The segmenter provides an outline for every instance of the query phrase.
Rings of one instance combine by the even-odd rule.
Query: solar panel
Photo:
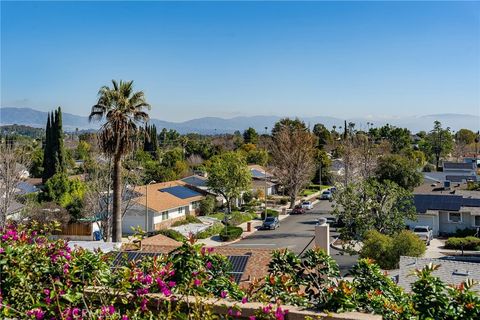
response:
[[[233,276],[236,283],[239,283],[245,270],[248,260],[250,256],[244,255],[240,255],[242,256],[228,256],[228,260],[231,262],[232,266],[232,271],[229,273]]]
[[[162,254],[158,253],[139,252],[137,251],[127,251],[123,252],[119,252],[115,258],[112,263],[112,267],[114,267],[127,266],[130,262],[135,261],[140,262],[138,261],[142,261],[145,257],[153,257]]]
[[[185,199],[197,196],[201,196],[201,194],[193,190],[183,186],[173,186],[175,187],[170,187],[162,189],[159,190],[162,192],[166,192],[176,197],[181,199]]]
[[[255,169],[252,169],[251,172],[254,177],[259,178],[263,178],[265,177],[265,173]]]

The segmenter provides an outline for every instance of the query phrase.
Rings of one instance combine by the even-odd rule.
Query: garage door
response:
[[[413,229],[413,227],[418,226],[429,226],[432,230],[433,231],[433,235],[438,235],[438,228],[437,217],[432,215],[418,215],[417,217],[417,221],[408,221],[407,223],[410,227],[410,229]]]

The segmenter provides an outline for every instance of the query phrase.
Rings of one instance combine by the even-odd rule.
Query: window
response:
[[[184,213],[184,207],[179,207],[178,210],[179,213],[182,214]]]
[[[162,221],[170,219],[169,218],[169,216],[168,211],[164,211],[163,213],[162,211]]]
[[[456,223],[461,223],[462,221],[462,217],[460,212],[449,212],[449,222]]]
[[[480,227],[480,216],[473,216],[474,220],[473,223],[474,225],[472,226],[476,227]]]
[[[198,201],[194,201],[196,202],[192,202],[192,208],[195,209],[199,208],[200,206],[200,202]]]

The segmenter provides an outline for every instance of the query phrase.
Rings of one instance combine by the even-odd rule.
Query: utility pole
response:
[[[320,158],[319,165],[319,191],[323,190],[322,189],[322,161]]]
[[[268,192],[267,183],[267,174],[266,165],[267,165],[265,162],[264,166],[265,180],[265,217],[264,217],[266,221],[267,215],[267,190]],[[267,131],[268,127],[266,125],[265,127],[265,134],[267,137]],[[265,152],[266,150],[266,144],[265,146]]]

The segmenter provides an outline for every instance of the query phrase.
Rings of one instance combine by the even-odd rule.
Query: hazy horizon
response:
[[[98,89],[113,79],[134,80],[136,90],[143,90],[152,107],[151,117],[176,123],[203,117],[280,116],[392,119],[447,113],[480,115],[480,3],[470,2],[187,2],[1,2],[1,107],[26,107],[46,111],[61,105],[65,112],[85,116],[95,102]]]

